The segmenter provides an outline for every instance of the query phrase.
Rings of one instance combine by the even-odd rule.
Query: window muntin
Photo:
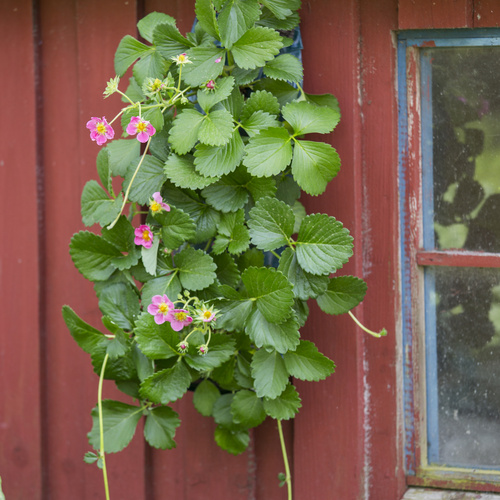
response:
[[[466,488],[500,491],[500,285],[500,91],[500,41],[498,30],[469,31],[456,32],[424,32],[401,34],[398,42],[400,122],[400,175],[402,252],[403,340],[405,367],[405,399],[406,463],[410,483],[434,485],[462,488],[467,478]],[[453,486],[453,478],[461,480]]]

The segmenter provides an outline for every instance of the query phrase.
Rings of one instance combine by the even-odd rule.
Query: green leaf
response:
[[[300,5],[300,0],[299,2],[295,2],[288,0],[262,0],[262,4],[266,7],[279,19],[284,19],[289,16],[292,15],[293,11],[298,9]]]
[[[182,210],[177,208],[171,208],[170,212],[165,212],[161,217],[161,222],[163,226],[162,231],[162,237],[165,247],[172,249],[176,249],[183,243],[193,238],[196,230],[196,225],[189,215]]]
[[[115,55],[114,62],[115,72],[118,76],[122,77],[133,62],[149,53],[152,49],[129,35],[126,35],[120,42]]]
[[[131,350],[131,345],[127,334],[122,331],[115,333],[115,337],[109,341],[107,347],[106,351],[109,356],[111,360],[119,358],[127,354]]]
[[[81,200],[81,211],[83,223],[87,226],[91,226],[97,222],[102,226],[110,224],[120,212],[123,199],[121,195],[114,199],[110,199],[108,194],[104,190],[95,180],[89,180],[86,184],[83,190]]]
[[[229,291],[233,292],[229,300],[222,301],[220,307],[220,316],[217,320],[217,327],[224,329],[230,332],[244,330],[245,323],[253,308],[253,301],[252,301],[246,297],[243,297],[237,292],[231,288],[224,285],[219,288],[224,295],[224,291]]]
[[[294,350],[299,343],[300,338],[298,322],[293,314],[290,318],[279,324],[273,323],[266,320],[262,313],[256,308],[248,319],[245,330],[249,337],[258,348],[263,347],[267,349],[272,348],[278,352],[283,354],[289,350]]]
[[[258,426],[265,420],[266,416],[264,409],[262,400],[257,396],[255,392],[248,390],[241,390],[236,393],[231,403],[231,411],[234,422],[249,428]]]
[[[193,46],[193,43],[181,35],[174,23],[164,23],[156,26],[153,32],[153,39],[159,53],[168,60],[179,55],[180,54],[185,53],[188,48]]]
[[[265,91],[256,91],[251,93],[250,97],[246,100],[242,111],[241,118],[243,121],[248,119],[253,114],[259,111],[263,111],[273,115],[279,115],[280,111],[280,106],[277,98],[272,93]]]
[[[321,94],[317,95],[304,93],[304,95],[307,101],[312,103],[318,106],[325,106],[330,108],[337,112],[340,117],[340,109],[338,101],[332,94]]]
[[[99,152],[97,156],[96,163],[97,171],[102,184],[107,191],[111,194],[113,194],[112,181],[111,171],[109,163],[109,152],[107,148],[102,148]]]
[[[140,393],[142,398],[146,398],[155,403],[167,404],[169,402],[177,400],[183,396],[191,384],[191,375],[183,362],[177,362],[173,367],[162,370],[156,373],[144,381],[141,385]]]
[[[264,398],[263,404],[266,414],[277,420],[287,420],[294,417],[298,412],[301,406],[301,400],[294,386],[289,383],[281,395],[274,399],[270,399]]]
[[[267,8],[263,6],[261,17],[257,24],[260,25],[278,30],[290,31],[295,29],[299,25],[300,19],[299,14],[296,12],[289,16],[283,19],[279,19]],[[288,37],[287,40],[291,40]]]
[[[248,200],[248,191],[243,185],[248,176],[246,175],[242,177],[238,172],[225,176],[216,183],[207,187],[202,191],[202,195],[206,198],[206,201],[216,209],[224,213],[236,211],[244,207]]]
[[[251,210],[248,224],[250,232],[250,236],[253,244],[262,250],[269,251],[289,244],[291,236],[293,232],[295,217],[292,209],[285,203],[274,198],[266,197],[260,199]]]
[[[144,39],[151,43],[153,42],[153,33],[157,26],[160,25],[175,26],[175,19],[169,15],[159,12],[151,12],[151,13],[142,18],[137,24],[137,27],[140,34]]]
[[[255,353],[251,364],[252,370],[252,376],[254,379],[254,384],[256,391],[257,397],[266,397],[270,399],[274,399],[280,395],[285,389],[288,383],[288,379],[289,375],[287,371],[283,357],[275,351],[268,352],[262,348]]]
[[[129,444],[133,437],[138,423],[142,415],[142,408],[122,403],[117,401],[107,400],[102,402],[103,423],[105,448],[106,453],[113,453],[118,452],[125,448]],[[99,414],[97,406],[92,411],[93,426],[88,435],[90,444],[98,451],[100,447]]]
[[[219,233],[214,243],[212,250],[216,255],[222,252],[226,249],[232,254],[238,254],[246,250],[250,243],[250,239],[248,230],[244,222],[245,218],[243,209],[236,212],[232,212],[222,215],[218,228]]]
[[[254,90],[264,90],[269,92],[275,96],[278,100],[280,106],[284,106],[288,103],[295,100],[299,96],[299,91],[294,87],[287,82],[265,78],[264,78],[255,83]]]
[[[334,110],[328,107],[323,107],[317,106],[306,101],[288,103],[282,110],[283,118],[291,125],[294,130],[295,135],[301,135],[311,133],[319,133],[323,134],[331,132],[340,120],[340,114]]]
[[[137,378],[137,373],[130,348],[125,353],[118,358],[109,358],[105,369],[104,378],[110,380],[116,381],[114,382],[136,380]],[[100,375],[105,357],[108,353],[108,349],[112,341],[106,338],[106,342],[99,344],[91,355],[91,360],[94,371],[97,375]]]
[[[195,168],[200,174],[208,177],[213,176],[219,176],[233,172],[240,163],[244,153],[244,145],[238,130],[235,130],[227,143],[222,146],[211,146],[201,143],[197,144],[194,154],[195,158],[194,162]]]
[[[185,154],[193,148],[198,140],[198,135],[205,116],[193,109],[185,109],[174,120],[170,133],[170,142],[174,150],[179,154]]]
[[[132,330],[136,319],[140,312],[140,306],[138,296],[129,284],[121,283],[112,283],[101,290],[99,297],[99,308],[103,313],[111,318],[113,322],[121,328],[128,330]]]
[[[202,356],[197,353],[190,351],[184,358],[187,364],[192,368],[199,371],[208,371],[218,367],[228,360],[235,353],[235,340],[223,334],[212,334],[211,340],[206,354]]]
[[[142,262],[147,273],[153,276],[156,276],[157,265],[158,259],[158,250],[160,241],[158,237],[156,237],[153,242],[150,248],[141,247],[141,252]]]
[[[106,146],[109,156],[109,168],[114,176],[124,176],[130,163],[140,157],[140,144],[138,140],[134,138],[135,139],[123,139],[115,140]]]
[[[220,447],[231,454],[236,455],[243,453],[247,448],[250,441],[248,430],[231,430],[221,426],[217,426],[215,430],[215,440]]]
[[[330,279],[328,283],[328,288],[325,292],[317,298],[318,305],[325,313],[332,314],[343,314],[349,311],[358,305],[363,300],[366,293],[367,287],[366,283],[362,280],[353,276],[343,276]]]
[[[258,19],[260,15],[260,8],[257,0],[231,0],[226,2],[222,10],[218,16],[218,21],[222,44],[230,50],[233,43],[242,37],[248,29],[252,28],[254,24]]]
[[[134,361],[140,383],[143,381],[154,373],[154,365],[153,361],[144,354],[141,350],[137,343],[132,345],[132,356]],[[139,398],[139,388],[137,384],[134,397]]]
[[[196,0],[195,7],[195,12],[199,23],[206,32],[210,35],[219,40],[219,31],[216,18],[216,13],[213,4],[211,0]]]
[[[242,427],[234,423],[233,418],[231,412],[231,404],[235,394],[222,394],[217,400],[214,404],[213,413],[214,421],[218,424],[227,428],[232,429],[238,429]]]
[[[150,151],[152,155],[156,157],[161,161],[166,161],[170,153],[170,146],[168,142],[170,134],[171,123],[169,120],[167,124],[161,131],[157,131],[151,139],[150,146]]]
[[[216,278],[215,270],[216,266],[211,257],[201,250],[189,247],[176,254],[174,258],[175,264],[179,271],[179,278],[183,287],[192,291],[201,290],[212,284]]]
[[[174,439],[176,428],[180,426],[180,420],[178,414],[171,408],[166,406],[153,408],[148,411],[144,429],[144,436],[147,442],[152,446],[159,449],[171,449],[177,447]]]
[[[207,114],[213,106],[228,97],[232,92],[234,85],[234,78],[231,76],[216,79],[216,86],[215,90],[204,89],[197,92],[198,103]]]
[[[275,116],[261,110],[254,112],[248,119],[241,122],[242,127],[247,133],[251,137],[253,137],[263,130],[274,127],[277,127],[279,124]]]
[[[240,386],[249,389],[253,389],[253,380],[251,376],[251,367],[250,362],[245,359],[240,353],[237,357],[237,363],[234,374],[235,378]]]
[[[196,388],[194,392],[193,399],[193,404],[197,411],[201,414],[206,417],[212,416],[213,408],[214,404],[220,396],[220,391],[211,381],[207,380],[203,380]]]
[[[264,197],[273,197],[276,192],[276,184],[274,178],[262,177],[263,178],[251,177],[246,186],[248,190],[256,203],[259,200]]]
[[[155,323],[153,315],[143,312],[137,321],[135,331],[135,339],[141,350],[144,355],[151,359],[167,359],[178,356],[177,345],[179,341],[179,337],[178,333],[173,331],[168,321],[159,325]],[[144,304],[144,308],[150,304]]]
[[[297,57],[290,54],[282,54],[267,62],[263,70],[264,74],[270,78],[294,82],[300,82],[303,77],[303,71],[302,64]]]
[[[293,285],[293,291],[295,296],[302,300],[306,300],[310,298],[315,298],[322,294],[326,291],[328,284],[328,276],[319,276],[308,273],[301,268],[298,262],[297,253],[288,247],[281,255],[278,270],[284,274]]]
[[[246,155],[243,160],[244,165],[248,168],[249,173],[257,177],[268,177],[276,175],[285,169],[289,164],[292,158],[291,137],[284,128],[270,128],[260,132],[257,136],[252,137],[246,147]]]
[[[299,265],[306,271],[315,275],[327,275],[335,272],[343,266],[349,259],[352,255],[353,239],[350,235],[348,230],[343,227],[342,224],[333,217],[330,217],[325,214],[313,214],[304,218],[299,231],[296,246],[297,257]]]
[[[255,27],[250,29],[233,44],[232,52],[235,62],[240,68],[247,69],[253,69],[264,65],[268,61],[278,54],[283,45],[281,41],[279,33],[272,29],[261,27]]]
[[[131,186],[129,194],[129,200],[137,202],[141,204],[147,204],[153,193],[159,191],[166,179],[163,168],[163,163],[155,157],[150,155],[146,155],[139,170],[136,175]],[[140,160],[140,158],[130,164],[126,174],[123,186],[124,191],[127,189],[132,179]]]
[[[197,87],[203,84],[209,80],[215,80],[223,71],[224,65],[215,63],[216,59],[225,57],[225,49],[212,46],[206,47],[193,47],[186,52],[192,63],[184,66],[182,72],[182,79],[189,85],[193,87]]]
[[[121,270],[128,269],[137,264],[141,255],[141,251],[134,242],[134,229],[126,217],[122,215],[118,220],[114,227],[110,230],[106,228],[102,228],[102,237],[117,248],[122,252],[127,252],[126,255],[119,254],[119,256],[115,257],[111,260],[112,265]]]
[[[149,305],[154,295],[161,295],[165,294],[172,300],[176,300],[177,296],[182,290],[176,271],[168,275],[149,280],[142,288],[142,303]]]
[[[99,331],[84,321],[68,306],[64,305],[62,309],[62,316],[72,336],[80,347],[88,354],[92,354],[95,350],[97,346],[106,342],[105,336]]]
[[[81,231],[73,236],[70,243],[70,255],[75,265],[81,274],[87,279],[91,281],[102,281],[108,279],[115,270],[115,267],[112,262],[113,259],[122,255],[118,249],[100,237],[87,231]]]
[[[272,268],[260,268],[250,267],[243,272],[242,279],[250,298],[255,301],[257,307],[268,321],[274,323],[280,323],[287,319],[291,315],[294,298],[293,293],[292,286],[282,273]]]
[[[194,161],[194,157],[191,155],[179,156],[174,153],[172,153],[165,164],[164,171],[167,177],[171,180],[173,184],[181,188],[192,189],[201,189],[217,181],[218,177],[206,177],[200,174],[195,170]]]
[[[216,272],[218,281],[223,285],[227,285],[231,287],[236,287],[240,280],[240,274],[237,266],[232,256],[226,253],[219,255],[214,255],[213,259],[217,266]]]
[[[292,210],[293,210],[295,216],[294,233],[298,233],[302,221],[306,216],[307,215],[305,207],[299,201],[295,201],[292,206]]]
[[[220,109],[209,112],[204,118],[199,130],[199,139],[202,143],[213,146],[222,146],[228,143],[232,137],[233,133],[233,119],[231,114],[225,109]]]
[[[241,86],[246,85],[252,82],[258,78],[260,73],[260,68],[252,69],[243,69],[236,66],[232,71],[232,75],[235,79],[236,85]]]
[[[167,62],[161,54],[155,49],[142,57],[133,67],[133,74],[138,84],[142,86],[146,78],[159,78],[163,79],[167,71],[171,61]],[[153,123],[147,115],[147,113],[144,113],[144,118],[152,122],[154,127],[158,130],[162,128],[163,124],[157,122]],[[159,109],[157,108],[153,110],[145,110],[148,111],[156,111]]]
[[[301,340],[299,345],[295,351],[288,351],[284,356],[284,361],[287,370],[292,376],[301,380],[314,381],[322,380],[333,373],[335,369],[334,362],[319,352],[314,344],[309,341]]]

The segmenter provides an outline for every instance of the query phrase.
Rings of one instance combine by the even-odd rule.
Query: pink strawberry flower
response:
[[[126,131],[129,135],[133,135],[137,134],[137,138],[141,143],[145,143],[149,140],[150,136],[154,135],[156,131],[154,127],[148,121],[136,116],[131,118],[130,122],[126,129]]]
[[[183,309],[172,309],[172,315],[169,321],[170,321],[171,326],[174,331],[180,331],[185,326],[191,324],[193,320],[191,316],[188,315],[188,311]]]
[[[206,84],[206,88],[209,90],[214,90],[215,88],[215,84],[214,80],[209,80]]]
[[[114,139],[114,130],[108,123],[104,116],[102,119],[98,117],[92,117],[92,119],[86,123],[86,128],[90,130],[90,138],[94,141],[100,146],[104,144],[108,139]]]
[[[148,313],[154,316],[154,320],[156,324],[161,324],[172,319],[172,313],[175,309],[174,308],[174,304],[169,300],[168,296],[164,294],[165,295],[156,295],[152,297],[152,302],[147,308]]]
[[[148,249],[152,247],[153,241],[153,234],[150,229],[149,225],[141,225],[135,229],[134,234],[135,232],[135,236],[134,243],[137,245],[141,245]]]
[[[161,212],[163,210],[168,211],[166,212],[170,211],[170,207],[168,204],[164,203],[161,195],[160,192],[155,192],[152,196],[152,198],[149,203],[149,206],[153,214]]]
[[[211,322],[216,320],[216,316],[217,312],[220,312],[217,310],[213,310],[213,306],[212,305],[209,309],[205,306],[203,306],[200,310],[196,311],[198,312],[197,320],[206,323]]]
[[[215,62],[216,63],[220,63],[222,61],[222,57],[220,57],[216,59]]]

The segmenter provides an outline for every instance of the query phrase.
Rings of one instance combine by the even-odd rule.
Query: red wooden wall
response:
[[[98,327],[100,315],[92,288],[74,268],[67,252],[70,236],[81,228],[80,193],[87,179],[95,178],[96,145],[89,140],[85,124],[92,114],[112,116],[119,105],[115,99],[100,99],[106,81],[113,76],[113,54],[120,39],[127,33],[134,34],[137,18],[156,9],[176,17],[182,32],[191,29],[194,0],[15,0],[0,0],[0,25],[4,46],[0,53],[2,112],[0,123],[0,204],[1,208],[0,253],[0,475],[7,500],[84,500],[103,498],[101,472],[83,463],[83,454],[90,449],[85,436],[91,426],[90,411],[96,400],[97,381],[86,356],[74,343],[61,319],[61,305],[68,302],[88,321]],[[306,200],[309,211],[325,211],[341,219],[355,236],[355,255],[346,270],[367,280],[370,292],[356,314],[373,328],[387,327],[390,336],[380,341],[363,335],[348,318],[330,318],[315,309],[303,334],[337,362],[337,373],[325,382],[298,385],[304,405],[295,422],[286,426],[296,500],[399,500],[405,491],[400,410],[401,393],[398,312],[397,140],[394,29],[498,26],[500,19],[498,0],[303,0],[302,24],[305,90],[314,93],[330,92],[338,96],[344,118],[329,139],[342,156],[343,170],[322,197]],[[283,470],[277,432],[271,421],[255,431],[249,451],[237,458],[222,452],[213,441],[213,426],[185,401],[176,406],[184,422],[178,432],[176,451],[156,452],[136,438],[126,452],[108,457],[112,499],[157,500],[237,499],[253,500],[286,499],[286,490],[277,488],[277,473]],[[105,394],[114,398],[116,390],[106,385]]]

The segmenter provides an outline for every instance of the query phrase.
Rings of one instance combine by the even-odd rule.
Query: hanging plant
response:
[[[92,140],[102,147],[97,157],[97,171],[101,184],[91,179],[84,187],[81,202],[83,224],[102,226],[101,235],[81,230],[71,239],[70,252],[73,262],[83,276],[94,283],[105,333],[87,324],[68,306],[63,306],[63,317],[75,341],[90,355],[95,372],[99,375],[98,403],[92,414],[94,424],[88,439],[96,451],[87,453],[85,460],[103,467],[106,495],[109,500],[105,453],[122,451],[130,442],[141,419],[145,417],[144,438],[154,448],[174,448],[174,434],[181,421],[170,404],[194,389],[193,404],[201,414],[216,420],[215,439],[218,445],[232,454],[242,453],[249,445],[249,430],[270,417],[277,420],[286,471],[280,478],[292,497],[290,475],[280,421],[295,417],[302,403],[292,380],[321,381],[334,372],[334,363],[299,333],[309,314],[307,300],[314,299],[326,314],[346,314],[363,300],[367,285],[355,276],[335,276],[352,255],[353,240],[346,228],[331,215],[308,214],[299,200],[302,191],[314,196],[321,194],[340,169],[340,159],[331,144],[304,139],[305,134],[329,134],[341,119],[338,104],[333,95],[309,95],[299,86],[304,73],[299,58],[280,51],[293,41],[285,35],[297,28],[300,2],[197,0],[195,30],[183,36],[170,16],[155,12],[138,22],[139,32],[148,45],[126,35],[120,43],[115,56],[116,77],[109,81],[104,96],[120,95],[124,105],[115,118],[94,117],[86,123]],[[117,387],[134,400],[130,404],[102,399],[103,379],[115,380]],[[133,74],[124,92],[121,79],[131,65]]]

